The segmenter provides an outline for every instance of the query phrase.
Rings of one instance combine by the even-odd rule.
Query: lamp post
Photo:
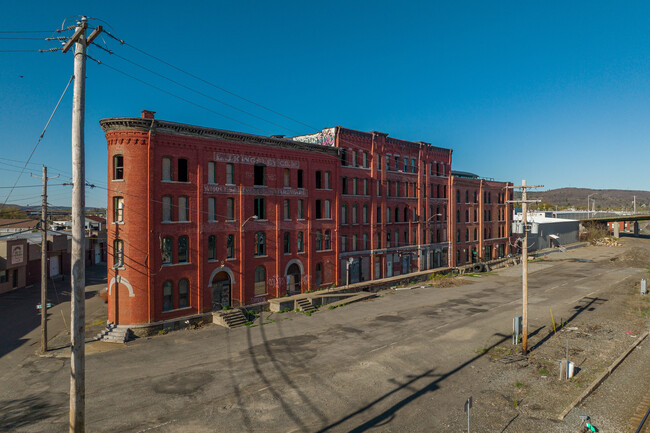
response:
[[[589,219],[590,215],[590,197],[596,194],[594,193],[590,194],[589,193],[587,200],[587,216]]]

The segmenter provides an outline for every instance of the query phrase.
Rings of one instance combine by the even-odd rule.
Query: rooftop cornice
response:
[[[334,155],[338,154],[338,148],[300,142],[289,139],[269,137],[232,131],[216,129],[154,119],[127,117],[113,117],[99,120],[100,125],[105,133],[117,131],[139,131],[157,133],[163,133],[182,136],[197,137],[215,140],[222,140],[256,145],[287,148],[311,152],[319,152]]]

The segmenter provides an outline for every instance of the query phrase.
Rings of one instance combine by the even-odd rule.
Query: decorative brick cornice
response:
[[[128,117],[114,117],[100,120],[100,125],[105,133],[120,131],[138,131],[168,134],[189,137],[196,137],[211,140],[217,140],[263,146],[276,147],[313,152],[319,152],[335,156],[339,154],[336,148],[300,142],[289,139],[275,138],[224,130],[158,120]]]

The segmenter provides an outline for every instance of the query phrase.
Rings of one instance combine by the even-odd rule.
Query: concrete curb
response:
[[[631,347],[627,349],[624,353],[611,364],[609,368],[595,379],[586,390],[577,397],[558,417],[561,422],[571,410],[585,399],[608,377],[637,346],[649,335],[650,331],[646,331],[643,335],[636,340]]]

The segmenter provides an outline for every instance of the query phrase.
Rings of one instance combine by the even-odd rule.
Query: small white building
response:
[[[533,212],[528,214],[527,219],[529,228],[528,239],[529,251],[565,246],[579,241],[579,220],[548,217],[545,212]],[[522,232],[521,228],[522,213],[514,215],[513,222],[513,234],[522,236]]]

